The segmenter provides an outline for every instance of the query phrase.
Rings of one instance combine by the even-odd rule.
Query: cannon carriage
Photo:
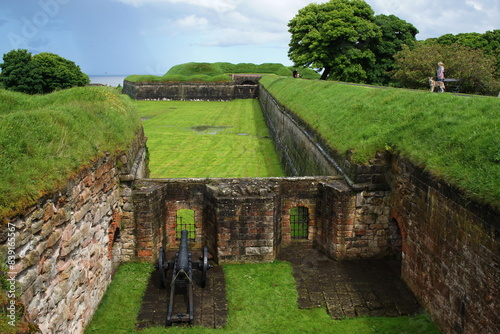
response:
[[[207,277],[207,272],[213,265],[209,263],[207,246],[204,247],[199,262],[192,262],[192,254],[189,250],[188,245],[188,231],[184,229],[181,233],[181,238],[179,248],[172,261],[167,261],[164,249],[160,247],[157,266],[159,272],[160,282],[160,288],[167,288],[167,274],[171,269],[170,292],[166,321],[166,326],[170,326],[174,323],[187,323],[192,325],[194,321],[194,312],[193,287],[195,283],[193,277],[193,269],[201,270],[201,276],[199,280],[199,284],[203,289],[206,285]],[[185,309],[179,310],[176,304],[176,297],[181,296],[184,300]]]

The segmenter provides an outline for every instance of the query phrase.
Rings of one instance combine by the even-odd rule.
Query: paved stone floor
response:
[[[398,316],[419,313],[421,309],[416,299],[400,278],[400,261],[374,260],[338,261],[331,260],[307,244],[295,244],[282,250],[278,256],[278,260],[289,261],[293,266],[294,276],[296,280],[299,297],[298,303],[300,308],[326,307],[331,317],[335,319],[347,317],[368,316]],[[201,271],[194,270],[194,309],[195,317],[194,324],[211,328],[221,328],[227,323],[227,305],[224,274],[222,267],[216,266],[208,271],[206,287],[202,289],[199,285]],[[165,325],[168,303],[169,289],[159,289],[159,276],[158,271],[153,271],[142,304],[138,319],[137,327],[142,328]],[[179,301],[181,308],[186,307],[182,297]],[[193,251],[193,259],[197,259],[198,254]],[[173,254],[167,254],[167,260],[172,259]],[[167,279],[170,279],[171,271],[169,271]]]
[[[227,316],[227,303],[225,291],[225,284],[224,273],[221,266],[215,266],[207,272],[207,279],[205,288],[200,288],[201,272],[198,270],[193,270],[193,281],[195,282],[193,290],[194,318],[194,325],[212,328],[218,328],[222,327],[226,324]],[[137,328],[141,329],[143,328],[159,326],[165,326],[166,322],[168,304],[168,300],[170,296],[170,283],[172,271],[167,272],[167,289],[161,289],[159,281],[159,271],[154,271],[151,275],[142,303],[138,317]],[[175,305],[174,314],[187,311],[187,301],[180,295],[175,297]],[[175,252],[168,252],[166,255],[168,261],[172,260]],[[193,252],[193,261],[198,261],[199,253]]]
[[[299,297],[298,303],[300,308],[326,307],[330,316],[335,319],[347,317],[368,316],[398,316],[415,314],[421,311],[420,305],[400,277],[400,261],[376,260],[334,261],[329,259],[325,256],[307,245],[295,244],[282,250],[279,255],[280,260],[289,261],[293,266]]]

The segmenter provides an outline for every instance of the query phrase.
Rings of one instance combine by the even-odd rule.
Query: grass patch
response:
[[[332,82],[288,79],[274,76],[264,76],[260,82],[269,91],[284,105],[304,120],[314,129],[323,136],[332,148],[351,157],[356,163],[367,163],[375,156],[376,152],[387,150],[397,152],[437,176],[456,186],[478,201],[500,208],[500,99],[489,97],[461,96],[395,89],[378,89],[365,86],[348,85]]]
[[[150,154],[150,163],[151,177],[158,178],[232,177],[259,177],[280,176],[284,175],[257,100],[235,100],[228,102],[196,102],[174,101],[134,101],[139,113],[143,120],[143,124],[148,140],[148,147]]]
[[[33,96],[0,89],[0,219],[17,214],[34,203],[42,196],[64,185],[70,177],[84,166],[91,163],[107,151],[113,153],[127,148],[140,126],[140,120],[128,100],[114,90],[103,87],[84,87],[65,90],[50,94]]]
[[[305,310],[298,309],[296,288],[291,265],[285,261],[265,264],[224,265],[229,309],[228,323],[224,329],[211,329],[196,327],[189,328],[177,327],[166,328],[162,327],[150,328],[137,331],[134,326],[140,306],[140,300],[146,288],[152,265],[143,263],[128,263],[121,266],[109,288],[85,333],[98,333],[102,334],[113,333],[141,333],[145,334],[178,333],[194,334],[209,333],[283,334],[328,333],[354,333],[358,334],[371,333],[382,333],[431,334],[440,333],[427,316],[387,318],[357,318],[341,320],[331,320],[324,308]],[[159,308],[167,305],[158,305]]]
[[[120,266],[100,303],[99,307],[95,313],[91,322],[87,327],[85,333],[111,333],[115,334],[122,333],[136,333],[135,326],[142,299],[148,283],[150,274],[154,269],[152,265],[148,263],[143,262],[141,263],[125,263]]]

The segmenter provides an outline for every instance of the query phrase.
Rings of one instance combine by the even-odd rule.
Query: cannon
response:
[[[193,291],[193,267],[201,271],[200,287],[204,288],[206,284],[207,274],[208,270],[213,267],[208,260],[208,253],[206,245],[203,249],[202,255],[199,262],[192,262],[192,255],[188,248],[188,231],[182,229],[179,250],[175,255],[173,261],[167,262],[163,247],[160,247],[157,268],[159,270],[160,284],[161,288],[167,288],[167,272],[172,269],[170,285],[170,294],[166,322],[167,327],[172,325],[173,323],[186,322],[192,325],[194,320]],[[183,295],[186,306],[185,312],[175,313],[179,309],[174,307],[176,295]]]

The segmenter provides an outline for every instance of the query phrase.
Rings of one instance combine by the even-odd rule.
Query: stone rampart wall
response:
[[[119,179],[122,174],[130,179],[132,170],[140,177],[147,176],[147,170],[139,169],[146,164],[140,160],[145,158],[145,138],[142,130],[137,136],[129,151],[117,156],[107,155],[99,159],[92,165],[83,169],[68,181],[67,185],[54,193],[41,198],[36,206],[27,209],[24,215],[11,218],[7,223],[11,226],[15,226],[15,264],[10,270],[9,276],[15,276],[17,292],[25,306],[28,319],[38,326],[42,333],[82,333],[85,327],[90,320],[111,280],[113,272],[123,258],[129,258],[131,242],[133,231],[124,231],[123,224],[127,222],[127,217],[122,218],[123,209],[129,201],[131,190],[124,182],[120,183]],[[7,251],[5,240],[2,236],[2,253]],[[135,254],[135,248],[131,251]]]
[[[310,126],[276,100],[264,87],[259,86],[259,101],[269,130],[275,144],[276,149],[287,174],[292,176],[319,175],[342,175],[350,185],[357,184],[361,187],[368,187],[372,189],[382,189],[387,187],[384,174],[387,170],[386,157],[382,155],[376,157],[372,160],[370,165],[359,165],[349,162],[346,158],[330,148],[322,139],[320,134],[316,133]]]
[[[133,82],[125,80],[122,92],[129,95],[132,99],[139,100],[176,100],[195,101],[199,100],[208,101],[227,101],[235,99],[239,99],[256,98],[258,91],[258,84],[237,84],[233,82],[222,82],[216,83],[204,82],[200,83],[178,82],[154,82],[150,83],[144,82]]]

